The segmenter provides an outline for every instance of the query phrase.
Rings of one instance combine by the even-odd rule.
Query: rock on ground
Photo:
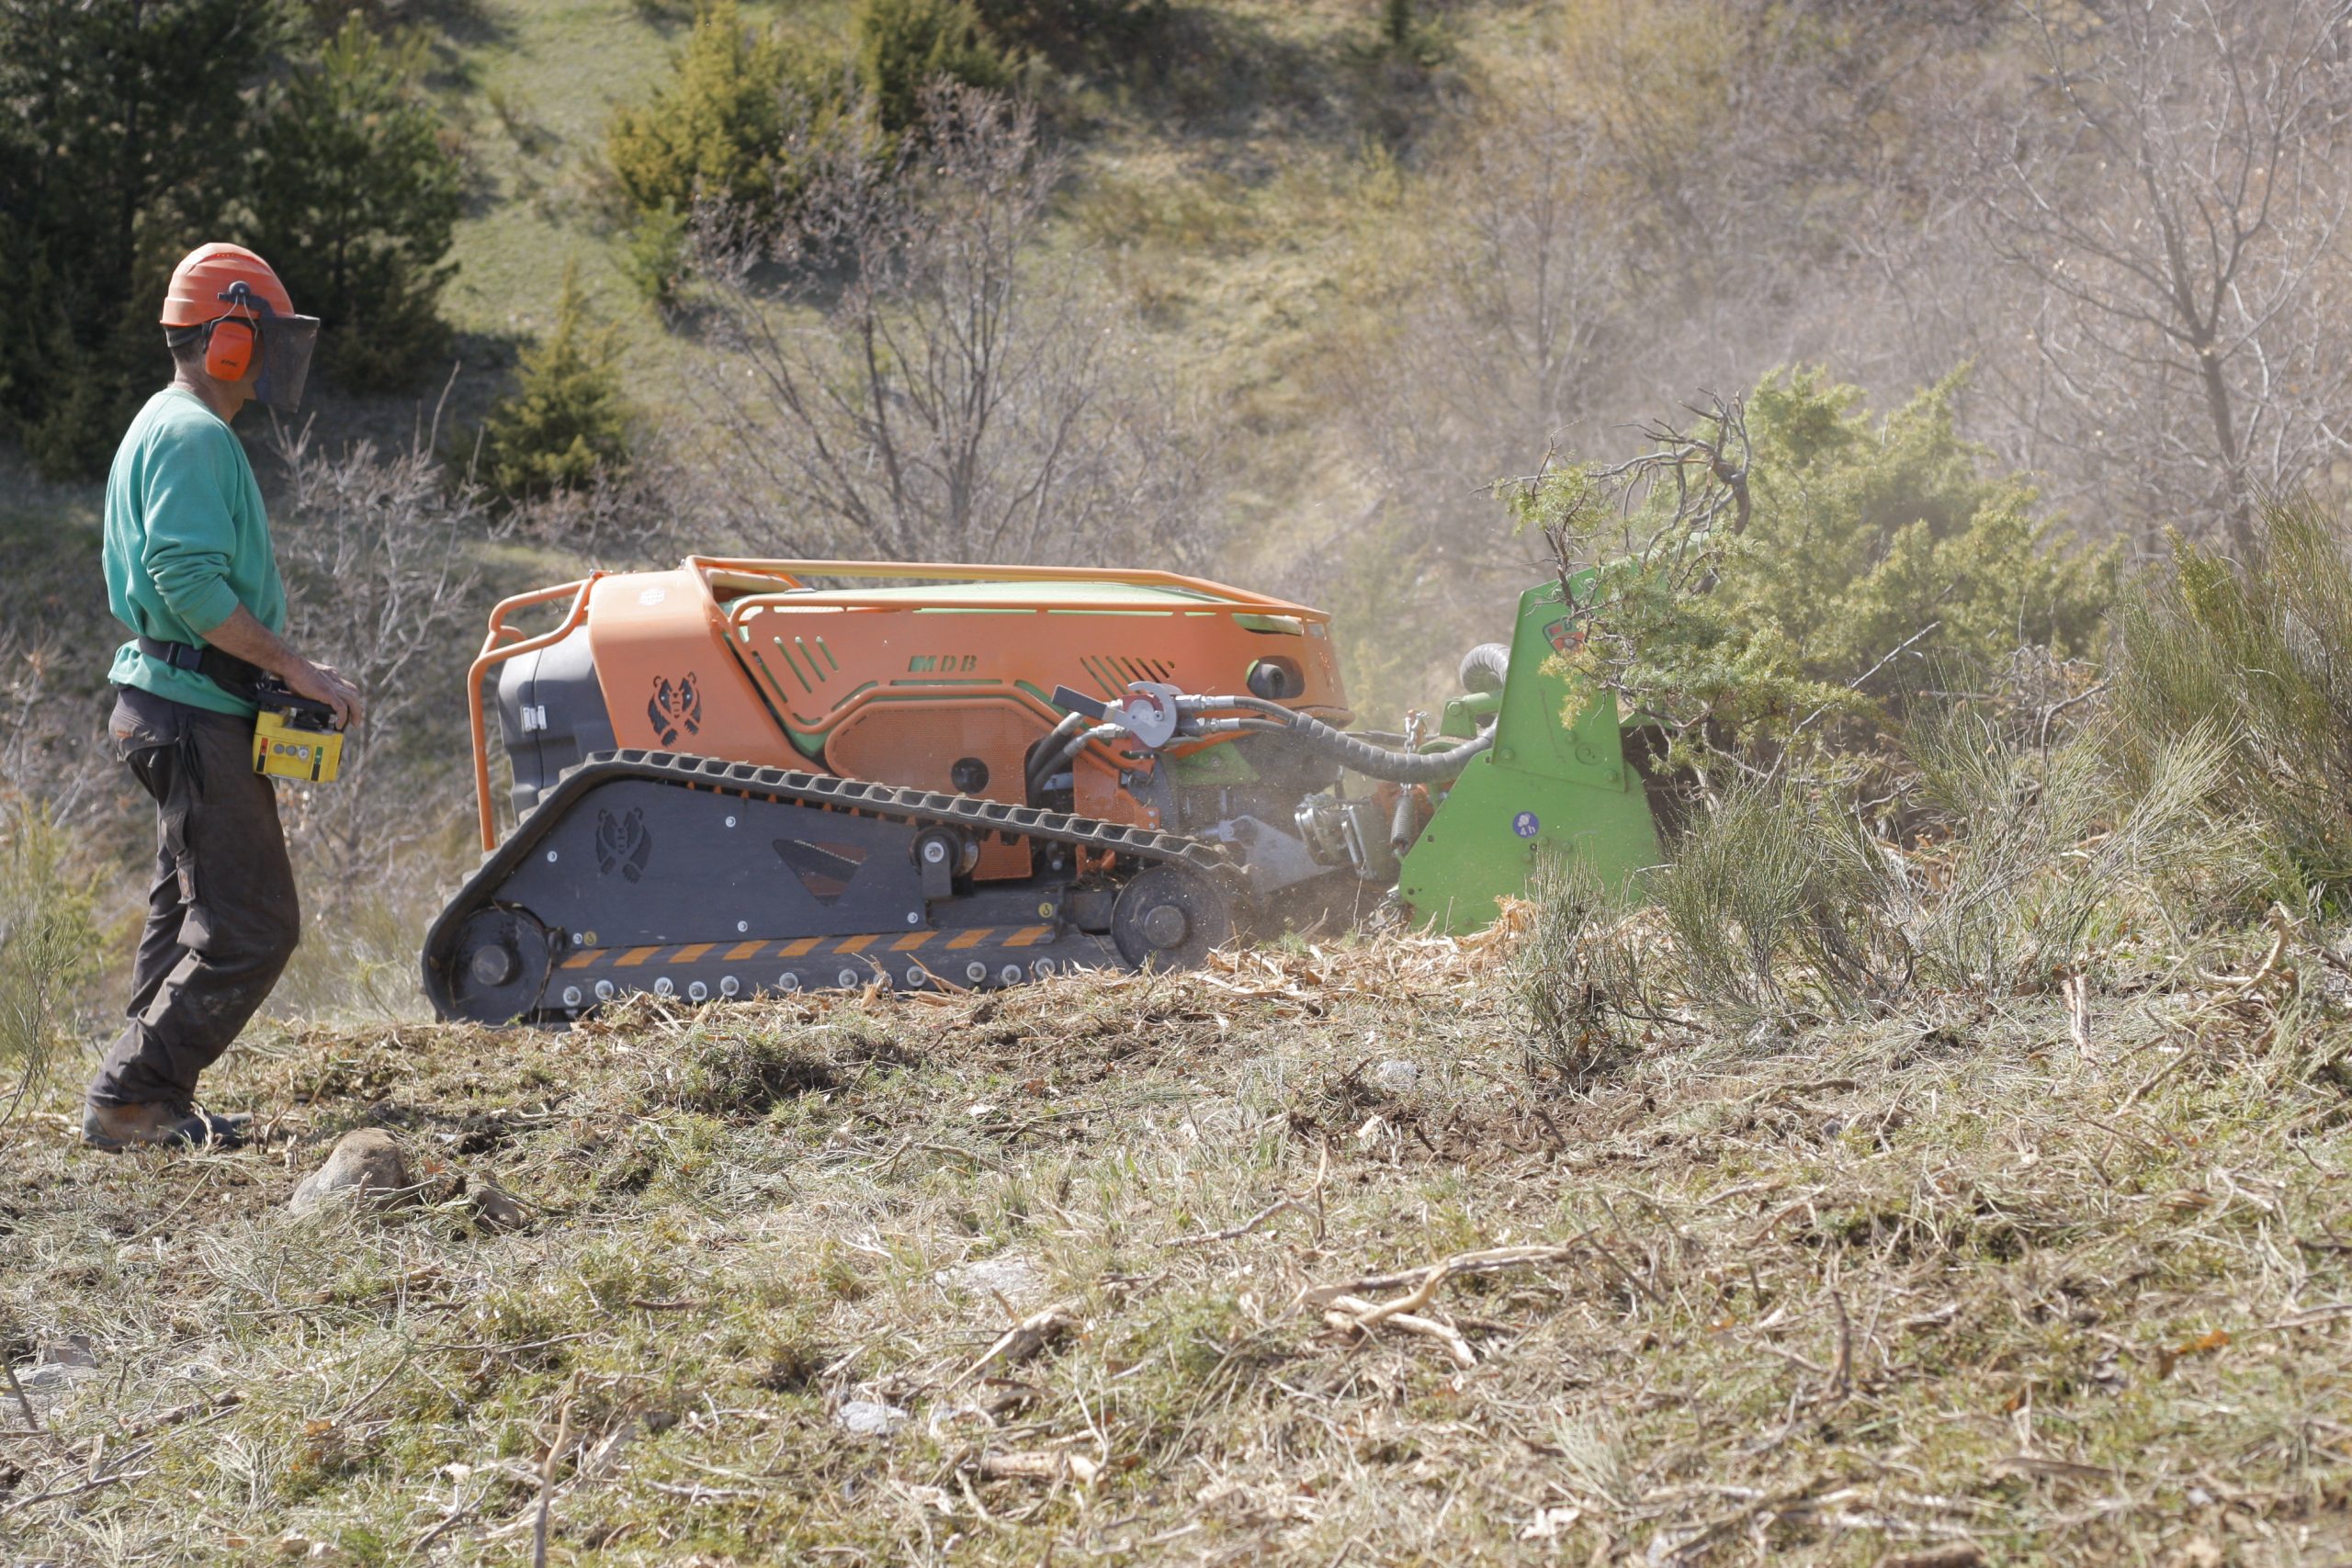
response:
[[[313,1213],[331,1201],[368,1199],[382,1206],[394,1206],[407,1200],[413,1183],[406,1161],[391,1134],[379,1128],[363,1128],[345,1134],[335,1145],[322,1166],[298,1184],[287,1206],[295,1214]]]
[[[476,1178],[469,1180],[465,1194],[468,1204],[478,1224],[488,1230],[508,1230],[519,1228],[527,1223],[530,1213],[522,1202],[493,1183]]]
[[[992,1293],[1016,1304],[1041,1295],[1046,1281],[1038,1269],[1027,1260],[1015,1255],[966,1261],[939,1271],[933,1278],[947,1290],[981,1294]]]
[[[888,1437],[893,1434],[910,1418],[909,1412],[891,1404],[874,1401],[854,1400],[841,1405],[835,1416],[836,1425],[853,1435],[863,1437]]]

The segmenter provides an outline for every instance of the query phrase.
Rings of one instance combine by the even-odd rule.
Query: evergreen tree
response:
[[[797,76],[795,57],[774,33],[754,34],[744,26],[734,0],[704,0],[668,85],[657,89],[645,104],[618,110],[608,135],[607,154],[624,194],[639,214],[690,214],[698,200],[722,200],[764,211],[775,196],[786,132],[786,95]]]
[[[1015,66],[983,27],[971,0],[859,0],[851,18],[853,51],[858,85],[884,130],[896,136],[921,120],[922,93],[942,78],[985,90],[1001,91],[1012,85]]]
[[[446,352],[449,331],[437,316],[438,294],[456,269],[446,258],[460,208],[462,169],[458,152],[443,140],[436,115],[422,86],[426,45],[421,33],[386,41],[355,12],[322,47],[315,62],[297,69],[275,96],[261,127],[251,186],[252,243],[278,271],[301,311],[322,318],[322,367],[354,390],[409,385]]]
[[[143,396],[168,375],[155,319],[168,270],[191,245],[213,236],[239,186],[251,113],[246,86],[277,57],[285,41],[277,8],[239,0],[0,0],[0,274],[19,327],[0,338],[0,423],[17,434],[44,473],[62,477],[102,473],[122,426]]]
[[[552,331],[539,346],[523,354],[520,385],[492,410],[482,432],[483,480],[500,496],[512,502],[586,485],[601,472],[616,472],[627,466],[635,416],[624,392],[617,365],[619,347],[616,325],[592,320],[574,262],[567,265]]]

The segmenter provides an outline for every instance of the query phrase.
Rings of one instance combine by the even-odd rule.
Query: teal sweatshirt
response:
[[[115,456],[107,481],[104,513],[104,570],[112,614],[133,631],[164,641],[198,646],[242,604],[274,633],[283,633],[287,606],[262,497],[250,461],[230,428],[192,392],[172,386],[152,397],[130,426]],[[254,707],[230,695],[210,679],[143,655],[133,640],[118,649],[108,679],[200,708],[231,715],[251,715]]]

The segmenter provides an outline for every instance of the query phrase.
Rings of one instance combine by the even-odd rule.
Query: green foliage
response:
[[[1016,65],[983,26],[971,0],[858,0],[850,13],[846,58],[831,58],[781,30],[749,28],[733,0],[704,0],[669,80],[646,103],[619,110],[607,135],[607,156],[637,221],[631,235],[630,274],[650,297],[665,300],[677,285],[687,220],[699,205],[721,204],[758,226],[788,214],[814,172],[818,151],[847,142],[884,158],[894,141],[922,120],[924,92],[943,80],[998,92],[1014,85]]]
[[[449,332],[437,316],[438,294],[456,268],[445,259],[460,209],[461,163],[422,85],[427,45],[421,32],[382,39],[355,13],[322,47],[315,62],[298,68],[277,91],[262,126],[251,188],[252,243],[277,269],[300,310],[322,318],[321,366],[352,389],[384,389],[410,385],[447,351]]]
[[[356,12],[307,61],[297,8],[242,0],[0,0],[0,271],[27,307],[21,328],[0,342],[0,428],[18,437],[48,477],[93,477],[103,472],[124,423],[169,369],[155,321],[165,278],[182,254],[207,238],[243,238],[273,261],[302,310],[326,320],[322,368],[356,388],[401,384],[440,354],[447,335],[435,315],[458,200],[458,163],[420,86],[422,44],[381,42]]]
[[[851,20],[852,56],[859,88],[886,132],[899,134],[921,121],[924,92],[943,79],[988,91],[1001,91],[1012,85],[1014,65],[982,26],[972,0],[857,0]]]
[[[240,156],[251,135],[247,85],[279,55],[286,39],[277,8],[243,0],[0,0],[0,276],[9,279],[17,327],[0,341],[0,425],[19,438],[48,478],[101,474],[121,428],[145,391],[166,373],[155,317],[164,280],[182,253],[221,222],[237,193]]]
[[[607,155],[628,204],[639,213],[689,213],[699,201],[720,201],[765,215],[790,181],[788,104],[795,92],[822,85],[775,31],[755,32],[745,27],[734,0],[707,0],[697,7],[693,28],[673,62],[673,75],[644,105],[622,107],[615,116],[607,137]]]
[[[1672,864],[1657,879],[1657,896],[1686,971],[1685,987],[1741,1028],[1771,1019],[1856,1015],[1900,990],[1910,978],[1911,955],[1901,928],[1895,885],[1857,819],[1836,799],[1794,784],[1775,780],[1740,785],[1682,839]]]
[[[1999,730],[1980,714],[1943,707],[1911,727],[1907,750],[1918,774],[1922,809],[1936,822],[1943,845],[1930,896],[1921,898],[1912,926],[1923,973],[1938,985],[2002,992],[2050,989],[2141,919],[2154,916],[2177,933],[2210,915],[2235,913],[2264,882],[2250,837],[2233,811],[2212,811],[2214,787],[2226,776],[2226,742],[2218,728],[2194,724],[2153,744],[2143,774],[2127,777],[2110,766],[2098,731],[2083,732],[2047,747]]]
[[[1958,436],[1951,405],[1962,378],[1956,373],[1878,423],[1863,412],[1861,392],[1809,369],[1769,376],[1740,412],[1725,409],[1692,437],[1674,437],[1632,473],[1566,468],[1522,489],[1511,502],[1521,524],[1545,528],[1568,558],[1596,558],[1599,573],[1588,638],[1568,663],[1589,681],[1611,686],[1686,744],[1703,728],[1755,744],[1782,744],[1811,718],[1843,714],[1896,718],[1930,669],[1988,668],[2023,644],[2075,658],[2096,649],[2119,570],[2117,551],[2078,552],[2022,480],[1991,472],[1985,450]]]
[[[567,265],[553,329],[542,344],[524,354],[519,387],[492,409],[483,428],[484,482],[500,497],[512,501],[588,486],[598,475],[626,468],[635,415],[624,391],[618,367],[620,347],[615,324],[593,321],[572,263]]]
[[[2209,728],[2225,739],[2227,765],[2214,796],[2250,811],[2293,878],[2341,903],[2352,884],[2352,562],[2346,562],[2343,520],[2316,502],[2296,502],[2268,506],[2259,521],[2260,551],[2245,569],[2176,536],[2172,566],[2134,584],[2119,611],[2111,750],[2126,775],[2142,783],[2154,776],[2165,748],[2185,734]]]
[[[1535,914],[1525,938],[1513,952],[1509,976],[1513,996],[1526,1014],[1529,1027],[1524,1043],[1525,1066],[1532,1077],[1579,1089],[1624,1055],[1633,1043],[1622,1008],[1635,985],[1635,965],[1623,943],[1611,941],[1607,928],[1623,911],[1623,902],[1578,861],[1563,857],[1539,864],[1528,888]]]
[[[42,1082],[54,1053],[67,1042],[70,1007],[78,990],[96,976],[101,943],[95,921],[94,880],[71,863],[69,837],[29,801],[0,799],[0,1123],[5,1122],[29,1091]]]
[[[1958,435],[1951,404],[1965,378],[1958,371],[1873,425],[1859,389],[1830,383],[1818,369],[1766,378],[1748,404],[1758,495],[1752,549],[1724,581],[1729,599],[1758,623],[1769,618],[1785,631],[1805,672],[1822,680],[1852,680],[1931,623],[1940,628],[1917,650],[1986,664],[2026,644],[2073,656],[2092,652],[2114,594],[2117,553],[2075,554],[2056,522],[2035,513],[2036,491],[2018,478],[1992,472],[1989,452]],[[1893,693],[1925,664],[1917,659],[1883,671],[1868,690]]]
[[[691,220],[675,208],[666,205],[643,212],[629,230],[624,258],[624,273],[646,300],[665,307],[675,302],[684,275]]]

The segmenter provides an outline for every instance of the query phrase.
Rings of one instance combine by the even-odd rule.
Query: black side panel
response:
[[[925,906],[911,847],[917,831],[912,826],[803,806],[743,799],[645,779],[617,779],[590,789],[571,804],[492,895],[502,904],[526,908],[546,925],[594,946],[736,941],[752,934],[833,935],[908,931],[922,925]]]
[[[512,805],[518,818],[536,806],[562,773],[592,753],[614,750],[616,741],[593,660],[587,627],[583,623],[550,647],[504,662],[498,672],[496,698],[502,734],[513,773]]]

